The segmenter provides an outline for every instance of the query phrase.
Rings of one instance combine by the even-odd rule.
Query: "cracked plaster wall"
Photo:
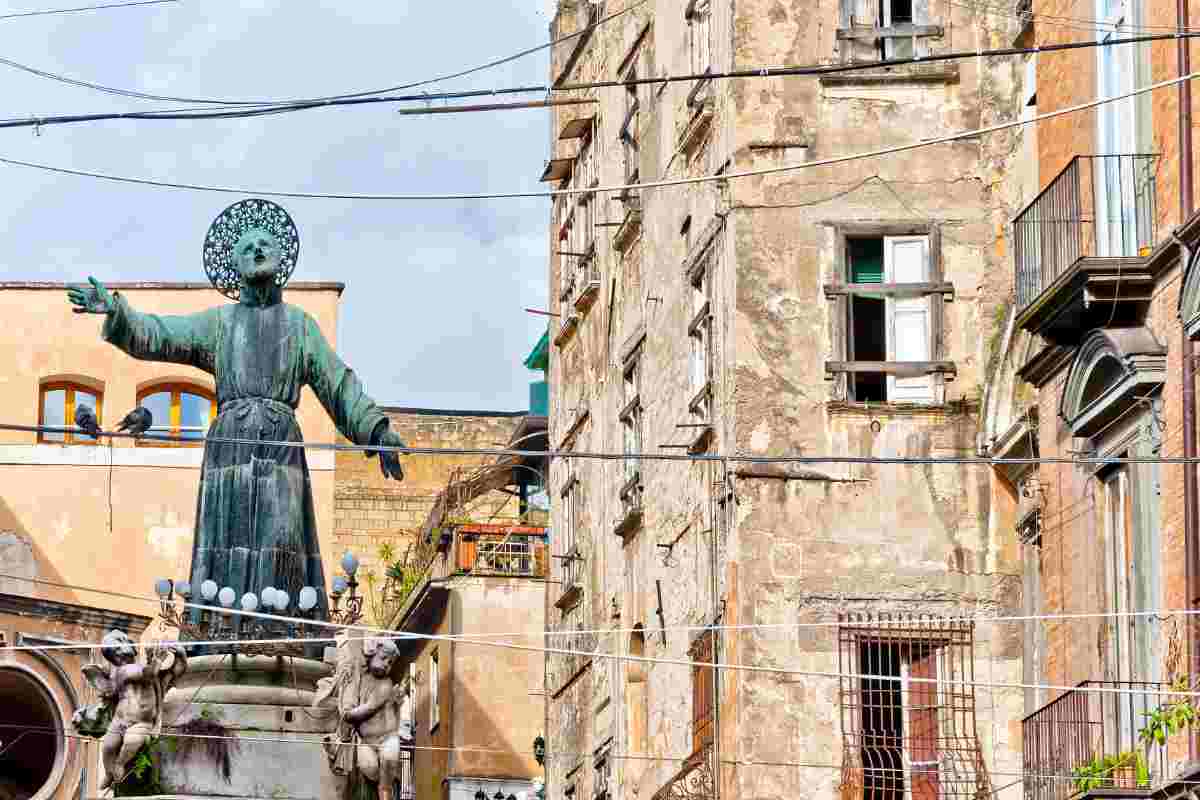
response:
[[[600,296],[551,357],[551,444],[590,451],[620,451],[621,347],[640,325],[646,332],[642,357],[643,450],[678,455],[687,431],[689,286],[682,273],[689,248],[679,229],[690,214],[693,236],[723,213],[714,291],[714,453],[972,456],[993,328],[1000,327],[1013,280],[1006,230],[1027,189],[1012,171],[1030,144],[1019,131],[825,168],[642,192],[642,233],[623,255],[611,243],[627,208],[611,195],[595,198]],[[550,478],[556,536],[565,536],[561,488],[576,478],[582,500],[574,529],[582,560],[582,600],[564,612],[553,605],[560,590],[551,585],[546,622],[552,630],[620,628],[598,639],[606,650],[629,653],[629,627],[644,626],[646,656],[685,660],[696,632],[677,629],[719,621],[730,625],[831,619],[854,596],[857,610],[1005,614],[1020,608],[1019,560],[1012,529],[992,526],[990,475],[977,468],[815,466],[850,484],[739,477],[734,483],[736,507],[721,517],[714,485],[724,474],[720,464],[643,461],[644,517],[640,530],[624,541],[612,532],[620,514],[620,462],[556,460]],[[686,83],[645,86],[641,89],[640,172],[642,181],[787,165],[975,128],[1016,116],[1022,71],[1019,62],[965,60],[938,80],[823,82],[813,77],[714,82],[714,121],[705,143],[690,157],[678,150],[688,120]],[[821,287],[835,278],[833,221],[910,224],[916,219],[939,225],[944,275],[955,285],[956,300],[943,306],[942,349],[958,368],[944,406],[924,409],[866,408],[835,402],[837,383],[824,380],[824,361],[836,358],[836,303],[826,300]],[[720,744],[724,760],[841,763],[836,683],[826,678],[765,675],[729,670],[722,674]],[[590,797],[596,778],[591,754],[611,741],[614,752],[626,753],[632,711],[626,707],[628,663],[551,655],[547,667],[547,716],[549,797],[574,784],[577,797]],[[718,69],[836,61],[837,4],[739,0],[713,3],[713,64]],[[647,753],[612,765],[615,797],[650,797],[665,785],[692,749],[690,669],[657,663],[646,671]],[[611,79],[648,23],[641,75],[689,72],[686,22],[676,3],[653,2],[594,30],[567,80]],[[837,670],[832,634],[767,629],[723,636],[721,661],[820,671]],[[728,763],[720,772],[725,797],[833,797],[839,769]],[[567,120],[596,113],[600,185],[619,183],[624,175],[616,134],[624,115],[624,97],[618,89],[590,93],[599,103],[555,112],[550,135],[555,158],[573,156],[577,143],[556,138]],[[1020,769],[1020,692],[980,692],[978,736],[990,770]],[[986,17],[956,4],[933,4],[946,28],[944,49],[1008,46],[1015,32],[1007,16]],[[976,672],[998,682],[1021,678],[1020,652],[1013,631],[981,624],[975,643]],[[548,247],[551,295],[556,298],[568,260],[551,225]],[[563,1],[552,30],[558,37],[578,28],[581,4]],[[558,47],[550,71],[557,78],[572,49]],[[587,650],[594,638],[557,636]],[[588,417],[567,440],[582,407]]]

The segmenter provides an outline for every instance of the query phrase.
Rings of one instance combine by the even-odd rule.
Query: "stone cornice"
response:
[[[147,616],[24,596],[5,593],[0,593],[0,614],[9,614],[71,624],[75,624],[106,630],[118,629],[131,634],[139,634],[145,630],[151,622],[151,618]]]

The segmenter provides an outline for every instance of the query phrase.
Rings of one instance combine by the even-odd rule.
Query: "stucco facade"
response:
[[[1032,141],[1015,131],[883,157],[661,189],[557,198],[549,238],[551,297],[561,297],[551,369],[550,442],[554,449],[735,456],[970,456],[976,452],[984,389],[1012,286],[1005,229],[1029,188],[1008,176]],[[835,621],[839,613],[1005,616],[1020,607],[1020,560],[1013,529],[993,526],[989,471],[974,465],[866,465],[556,458],[550,472],[555,557],[546,617],[552,644],[596,656],[550,654],[547,667],[548,797],[665,797],[682,784],[712,785],[720,797],[861,797],[866,790],[853,703],[865,687],[827,674],[872,670]],[[544,177],[576,189],[790,166],[966,130],[1009,118],[1019,107],[1025,70],[1021,60],[966,60],[810,76],[660,83],[560,93],[597,102],[556,113],[550,134],[555,156]],[[750,69],[758,66],[869,61],[904,50],[873,51],[892,28],[865,4],[717,1],[689,3],[649,2],[556,49],[550,77],[561,84]],[[1020,764],[1019,691],[977,687],[972,720],[959,734],[982,759],[964,768],[976,790],[998,790]],[[930,3],[915,22],[919,53],[1009,46],[1019,31],[1013,15],[956,3]],[[983,622],[973,629],[972,665],[991,682],[1017,681],[1021,673],[1020,637]],[[563,1],[551,30],[559,37],[617,10]],[[627,660],[629,656],[778,668],[778,674]],[[917,345],[889,331],[905,309],[925,316]],[[921,249],[916,271],[901,277],[901,246]],[[942,774],[942,795],[964,792]],[[928,778],[897,767],[902,782]],[[921,279],[938,287],[898,287]]]

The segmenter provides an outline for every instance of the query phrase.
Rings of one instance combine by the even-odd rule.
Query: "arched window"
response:
[[[103,425],[101,408],[103,397],[102,391],[94,387],[67,380],[54,380],[41,383],[39,403],[39,426],[74,427],[76,408],[81,405],[91,408],[100,424]],[[80,432],[39,432],[37,441],[41,443],[74,444],[96,444],[96,438]]]
[[[648,750],[648,699],[645,662],[631,660],[626,663],[626,712],[627,734],[626,750],[633,755],[644,755]],[[639,623],[631,633],[629,643],[629,655],[639,659],[645,656],[644,627]]]
[[[217,404],[212,391],[197,385],[188,383],[157,383],[142,388],[138,393],[137,402],[149,410],[153,416],[152,433],[163,434],[198,440],[203,438],[216,415]],[[138,439],[138,446],[197,446],[203,442],[164,441],[151,439]]]

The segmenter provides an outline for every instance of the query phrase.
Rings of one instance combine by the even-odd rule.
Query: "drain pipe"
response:
[[[1200,604],[1197,569],[1200,552],[1197,500],[1197,478],[1196,465],[1192,460],[1196,455],[1195,371],[1193,342],[1181,326],[1182,432],[1183,439],[1184,513],[1186,562],[1185,575],[1188,609],[1196,609]],[[1193,211],[1193,157],[1190,81],[1183,81],[1179,86],[1179,176],[1180,226],[1187,222]],[[1195,616],[1191,615],[1187,626],[1188,672],[1191,677],[1200,674],[1200,654],[1197,641]],[[1180,77],[1190,73],[1190,40],[1180,37],[1177,41],[1178,73]],[[1188,29],[1188,0],[1177,0],[1177,26],[1180,33]],[[1189,738],[1189,760],[1194,763],[1200,753],[1200,739],[1194,729]],[[1181,269],[1185,271],[1192,266],[1192,252],[1175,236],[1180,247]]]

